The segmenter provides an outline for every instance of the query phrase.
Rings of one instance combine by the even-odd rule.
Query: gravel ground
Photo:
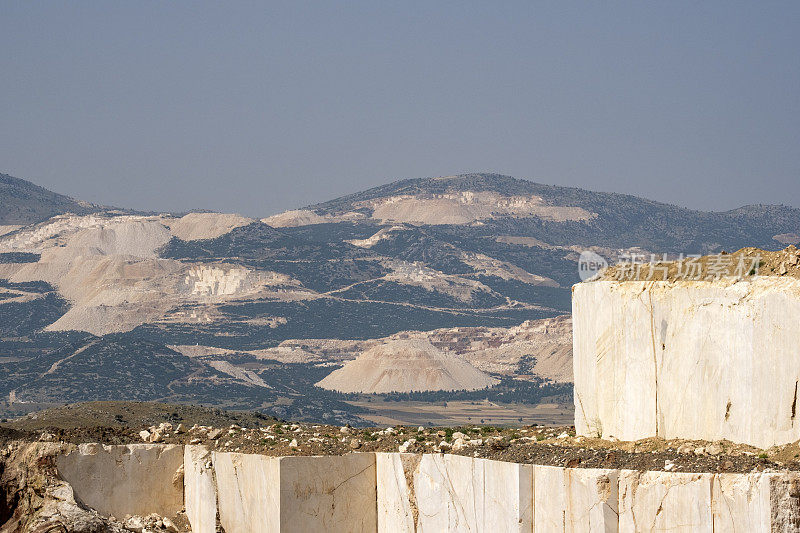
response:
[[[186,444],[203,444],[214,450],[279,456],[300,455],[340,455],[352,452],[452,453],[513,462],[585,468],[622,468],[638,470],[664,470],[682,472],[744,472],[770,470],[800,470],[800,447],[794,444],[763,450],[724,441],[714,442],[650,439],[633,442],[614,442],[575,436],[572,427],[528,427],[511,429],[476,426],[457,428],[358,428],[285,423],[280,422],[257,428],[197,426],[189,428],[169,423],[137,428],[100,427],[64,429],[54,428],[40,432],[0,432],[0,440],[29,440],[60,441],[72,443],[99,442],[106,444],[122,444],[148,442]]]
[[[591,468],[623,468],[639,470],[662,470],[686,472],[745,472],[766,470],[800,470],[800,446],[796,443],[763,450],[724,441],[715,442],[653,439],[625,442],[575,436],[573,427],[530,426],[519,428],[503,428],[477,425],[452,428],[420,427],[360,428],[282,422],[246,413],[236,413],[190,406],[171,406],[109,402],[93,402],[87,414],[86,406],[67,406],[27,416],[10,424],[0,425],[0,443],[15,440],[61,441],[70,443],[99,442],[106,444],[122,444],[148,442],[186,444],[202,444],[214,450],[279,456],[296,455],[339,455],[354,452],[452,453],[522,463]],[[82,416],[69,416],[77,410]],[[119,409],[125,409],[125,416],[120,416]]]

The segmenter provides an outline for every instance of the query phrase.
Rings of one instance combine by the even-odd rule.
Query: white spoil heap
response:
[[[712,281],[589,281],[573,286],[575,424],[578,434],[632,440],[653,437],[713,440],[726,439],[763,448],[800,440],[800,408],[797,397],[800,374],[800,278],[763,276],[744,280],[724,279]]]

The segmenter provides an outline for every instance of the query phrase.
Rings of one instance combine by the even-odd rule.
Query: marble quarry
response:
[[[204,447],[150,444],[119,446],[85,444],[56,457],[59,475],[72,486],[76,500],[106,515],[149,514],[172,516],[184,510],[194,532],[216,532],[218,522],[227,533],[312,531],[320,532],[475,532],[618,532],[663,531],[677,532],[800,531],[800,472],[696,473],[577,468],[522,464],[447,454],[353,453],[342,456],[275,457],[247,454],[211,452]]]

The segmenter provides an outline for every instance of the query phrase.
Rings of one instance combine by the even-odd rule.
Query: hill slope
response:
[[[59,214],[67,213],[84,214],[100,210],[100,207],[59,194],[53,192],[27,181],[4,174],[0,174],[0,225],[25,225],[42,221]]]
[[[36,403],[125,399],[199,402],[233,408],[257,408],[279,417],[357,424],[360,411],[352,394],[346,395],[314,386],[339,367],[389,338],[427,338],[456,362],[470,364],[500,383],[486,390],[484,398],[529,399],[558,395],[569,389],[569,320],[552,318],[570,313],[570,286],[578,280],[577,260],[581,251],[591,249],[612,262],[625,253],[707,253],[750,246],[776,250],[800,237],[800,210],[783,206],[748,206],[722,213],[696,211],[626,195],[546,185],[495,174],[469,174],[451,177],[404,180],[260,220],[226,214],[148,215],[108,210],[72,200],[5,175],[0,180],[0,228],[16,223],[11,232],[0,231],[0,354],[0,397]],[[418,390],[429,387],[421,376],[412,384],[400,371],[381,390]],[[364,391],[361,383],[343,383],[337,390]]]

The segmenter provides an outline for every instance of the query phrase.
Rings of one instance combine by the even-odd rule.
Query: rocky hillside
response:
[[[365,409],[357,393],[345,394],[314,386],[342,365],[387,339],[420,338],[470,364],[498,384],[483,391],[447,393],[449,398],[535,401],[568,391],[570,376],[569,320],[553,318],[570,312],[570,286],[578,280],[577,258],[587,248],[612,261],[622,253],[705,253],[751,246],[775,250],[800,237],[800,210],[782,206],[749,206],[725,213],[699,212],[629,196],[544,185],[500,175],[478,174],[440,178],[405,180],[327,202],[257,220],[232,214],[146,215],[83,204],[5,175],[0,180],[0,295],[0,373],[0,397],[8,398],[6,412],[40,404],[113,399],[179,401],[260,410],[280,417],[358,423]],[[405,381],[402,387],[387,390],[418,390]],[[338,385],[337,390],[368,390]]]
[[[24,225],[42,221],[56,215],[67,213],[82,214],[100,210],[100,208],[86,202],[82,202],[60,194],[55,193],[24,180],[0,173],[0,228],[5,225]]]

